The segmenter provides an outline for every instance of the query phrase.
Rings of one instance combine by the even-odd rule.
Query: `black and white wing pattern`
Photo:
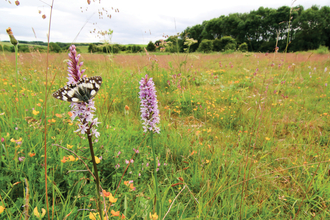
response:
[[[102,83],[102,79],[101,76],[94,76],[86,78],[86,77],[80,79],[76,84],[72,84],[68,85],[65,86],[54,93],[53,92],[53,97],[64,101],[76,103],[80,103],[82,102],[89,103],[89,100],[93,98],[97,93],[99,90]]]

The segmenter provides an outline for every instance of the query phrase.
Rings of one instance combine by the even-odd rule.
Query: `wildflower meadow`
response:
[[[148,54],[132,55],[116,55],[112,62],[103,59],[104,55],[92,54],[82,54],[78,63],[71,62],[79,55],[71,51],[67,53],[49,54],[48,82],[45,73],[46,54],[33,53],[18,54],[18,75],[15,74],[15,54],[2,54],[1,65],[1,76],[2,90],[0,119],[1,123],[1,219],[31,218],[72,219],[100,219],[99,210],[104,214],[103,219],[119,218],[126,219],[215,219],[228,218],[235,219],[310,218],[327,218],[329,201],[329,171],[330,155],[328,150],[329,134],[329,95],[327,86],[329,75],[330,56],[304,53],[286,54],[243,53],[225,54],[156,55],[157,61],[151,65]],[[73,80],[72,70],[84,77],[102,76],[102,84],[94,99],[86,103],[73,104],[54,98],[50,95]],[[45,183],[45,148],[47,155],[47,191]],[[94,157],[91,156],[90,145],[94,151]],[[184,68],[179,64],[186,61]]]
[[[276,49],[271,53],[232,51],[205,53],[189,53],[190,47],[198,41],[188,38],[184,44],[187,48],[181,53],[167,53],[165,46],[158,52],[151,52],[145,49],[133,54],[78,53],[82,49],[73,43],[69,48],[60,53],[41,52],[37,50],[22,53],[18,51],[18,41],[9,27],[7,32],[15,52],[2,51],[0,55],[1,92],[0,111],[0,220],[15,219],[133,219],[140,220],[193,219],[329,219],[330,194],[329,107],[330,54],[328,50],[321,54],[314,51],[289,53]]]

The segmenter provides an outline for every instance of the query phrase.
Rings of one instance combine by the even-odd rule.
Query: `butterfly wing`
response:
[[[86,79],[84,82],[79,85],[79,87],[82,88],[77,90],[82,91],[83,91],[84,95],[80,93],[83,96],[89,100],[95,97],[100,88],[100,87],[102,83],[102,78],[99,76],[92,76],[94,77],[84,78],[82,79]]]
[[[65,86],[54,93],[53,92],[53,97],[63,101],[66,101],[75,103],[79,103],[84,102],[88,103],[89,100],[95,97],[95,96],[99,90],[102,83],[102,78],[99,76],[92,76],[94,77],[85,78],[81,78],[76,84],[72,84]]]

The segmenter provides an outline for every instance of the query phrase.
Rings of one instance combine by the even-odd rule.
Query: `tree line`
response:
[[[48,44],[47,42],[37,41],[19,41],[18,48],[18,52],[31,52],[35,51],[42,52],[47,52],[47,48]],[[66,52],[69,48],[71,45],[71,43],[55,42],[50,42],[49,47],[50,52],[60,53],[61,52]],[[0,51],[15,52],[14,46],[5,44],[6,45],[1,44],[0,49]],[[76,46],[85,46],[89,45],[89,43],[77,43]],[[76,51],[80,52],[78,47]],[[100,44],[102,43],[96,43],[96,45]],[[8,41],[3,41],[6,42],[10,42]]]
[[[227,16],[223,16],[206,21],[191,27],[187,27],[183,32],[175,36],[171,36],[166,40],[178,45],[176,45],[179,51],[183,52],[185,47],[184,43],[186,38],[193,38],[199,42],[190,46],[190,52],[200,50],[206,52],[205,49],[213,51],[222,51],[228,49],[239,49],[239,45],[246,44],[249,51],[271,52],[275,50],[276,45],[282,51],[288,50],[288,52],[312,50],[323,46],[330,47],[330,6],[319,7],[315,5],[305,10],[303,6],[300,5],[295,7],[282,6],[277,9],[267,8],[261,7],[257,10],[250,11],[249,13],[234,13]],[[232,44],[227,46],[219,42],[225,37],[228,44]],[[208,42],[209,46],[207,47],[204,42]]]

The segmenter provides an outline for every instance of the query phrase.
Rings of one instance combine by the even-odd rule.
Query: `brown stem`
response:
[[[28,220],[29,218],[29,212],[28,214],[29,206],[29,185],[27,179],[25,178],[26,189],[25,196],[25,203],[24,210],[25,216],[25,220]]]
[[[94,169],[95,178],[96,180],[96,184],[98,200],[98,209],[100,216],[101,220],[103,220],[103,215],[101,206],[100,195],[100,183],[99,179],[98,172],[95,159],[94,151],[93,149],[92,136],[90,132],[90,130],[92,126],[92,123],[89,129],[87,129],[87,135],[89,143],[90,150],[92,158],[93,165]]]
[[[54,0],[52,0],[52,3],[50,7],[51,8],[50,13],[49,25],[48,34],[48,45],[47,50],[46,69],[46,80],[45,91],[46,89],[45,96],[45,116],[44,123],[45,128],[44,135],[45,133],[44,142],[44,158],[45,176],[45,197],[47,210],[48,220],[50,220],[49,209],[48,197],[47,176],[47,106],[47,93],[48,87],[47,89],[48,77],[48,65],[49,47],[50,37],[51,21],[53,8],[54,4]]]

